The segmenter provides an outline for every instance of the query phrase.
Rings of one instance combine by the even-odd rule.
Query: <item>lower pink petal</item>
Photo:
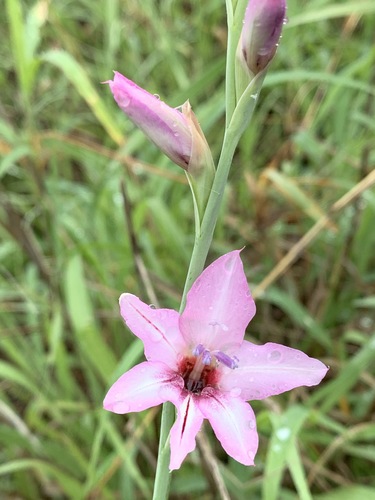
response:
[[[274,343],[270,343],[260,346],[244,341],[240,349],[235,353],[238,360],[238,368],[231,370],[226,370],[222,377],[220,386],[221,390],[231,393],[236,392],[243,400],[259,400],[271,396],[276,395],[300,386],[313,386],[319,384],[325,375],[328,369],[321,361],[310,357],[298,350]]]
[[[178,402],[183,384],[183,379],[178,375],[169,369],[164,363],[154,362],[144,362],[137,365],[120,377],[112,386],[109,390],[103,402],[103,406],[106,410],[121,414],[131,412],[137,412],[160,404],[166,401]]]
[[[203,421],[203,417],[196,403],[196,397],[189,394],[178,405],[178,412],[176,421],[171,430],[170,437],[171,458],[169,468],[172,470],[179,469],[183,460],[185,459],[186,455],[194,450],[196,446],[195,438],[201,427]]]
[[[245,465],[254,465],[254,458],[258,448],[258,436],[256,428],[256,422],[254,413],[250,405],[239,398],[223,394],[219,391],[211,388],[207,388],[202,393],[198,403],[200,409],[204,417],[208,419],[217,437],[227,454],[234,458],[237,461]]]

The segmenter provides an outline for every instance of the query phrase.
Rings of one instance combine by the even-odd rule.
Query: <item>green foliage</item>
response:
[[[150,289],[135,267],[141,258],[158,301],[165,307],[178,308],[194,236],[194,214],[186,179],[121,114],[103,81],[110,79],[115,68],[176,107],[189,97],[217,161],[223,134],[226,31],[225,4],[217,0],[144,2],[109,0],[90,1],[7,0],[0,25],[6,43],[1,44],[0,186],[0,498],[50,498],[150,499],[156,463],[160,408],[122,417],[103,412],[102,398],[115,378],[143,358],[142,346],[122,324],[116,303],[121,292],[130,291],[153,303]],[[374,65],[373,31],[375,8],[373,1],[288,0],[288,24],[266,80],[255,118],[241,140],[234,162],[210,258],[242,246],[245,268],[257,298],[258,312],[247,332],[254,342],[276,341],[306,351],[332,367],[324,383],[313,390],[302,389],[254,404],[261,440],[255,468],[246,468],[226,457],[208,429],[207,436],[232,499],[358,499],[375,497],[374,403],[375,209],[374,175]],[[196,451],[172,477],[172,498],[219,498],[209,471]],[[302,246],[285,266],[281,259],[302,240]],[[277,274],[263,287],[262,282],[272,272]]]

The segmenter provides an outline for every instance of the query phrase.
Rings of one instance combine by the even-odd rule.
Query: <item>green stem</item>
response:
[[[256,76],[250,83],[240,100],[234,112],[230,123],[225,133],[222,150],[207,206],[202,221],[200,233],[196,235],[195,241],[186,281],[181,303],[181,312],[185,306],[186,296],[192,284],[202,271],[208,254],[217,220],[234,153],[243,132],[250,121],[257,102],[260,90],[265,76],[265,72]]]
[[[153,496],[153,500],[163,500],[168,498],[169,489],[171,477],[169,470],[170,451],[169,446],[169,434],[175,418],[175,412],[172,403],[167,402],[163,404],[161,422],[161,426],[156,473]]]

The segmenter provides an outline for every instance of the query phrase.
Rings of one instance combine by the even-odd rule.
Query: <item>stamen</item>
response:
[[[204,346],[201,344],[199,344],[193,349],[192,354],[195,356],[200,356],[205,350]]]
[[[205,350],[202,356],[202,361],[204,365],[210,365],[212,360],[212,358],[211,353],[207,350]]]
[[[232,369],[238,368],[239,359],[235,356],[231,357],[224,353],[220,351],[216,351],[214,355],[219,362]]]

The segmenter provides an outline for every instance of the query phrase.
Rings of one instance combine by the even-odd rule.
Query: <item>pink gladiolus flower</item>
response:
[[[221,257],[204,270],[193,285],[187,296],[186,308],[181,315],[171,309],[153,309],[132,294],[123,294],[120,298],[121,314],[130,330],[143,341],[146,360],[124,374],[113,384],[104,400],[104,408],[116,413],[138,412],[170,400],[176,407],[178,414],[170,435],[171,458],[170,469],[178,469],[187,454],[195,449],[195,439],[204,419],[208,419],[224,450],[237,461],[245,465],[253,465],[258,445],[258,437],[254,412],[246,401],[260,399],[279,394],[299,386],[312,386],[318,384],[326,374],[327,368],[324,364],[295,349],[272,343],[259,346],[244,340],[245,327],[255,314],[255,305],[250,293],[238,250]]]
[[[243,28],[241,34],[238,49],[238,55],[243,62],[254,75],[265,69],[275,54],[285,19],[286,5],[286,0],[249,0],[245,15]]]
[[[199,175],[202,169],[207,168],[214,169],[212,157],[208,144],[188,101],[181,106],[181,110],[170,107],[154,95],[141,88],[120,73],[115,72],[114,79],[107,82],[118,105],[137,127],[141,129],[149,139],[175,163],[193,175]]]

